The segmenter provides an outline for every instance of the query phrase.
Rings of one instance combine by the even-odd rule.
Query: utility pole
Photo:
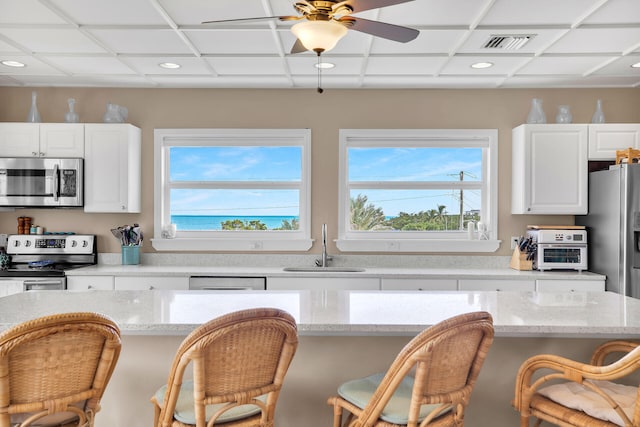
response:
[[[463,190],[461,187],[460,191],[459,206],[459,228],[460,230],[464,230],[463,211]],[[459,176],[459,180],[462,182],[464,179],[464,171],[460,171]]]

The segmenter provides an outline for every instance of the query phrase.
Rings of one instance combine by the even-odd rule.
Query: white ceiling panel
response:
[[[65,21],[59,16],[48,8],[41,2],[37,0],[0,0],[0,23],[13,24],[65,24]]]
[[[290,51],[296,40],[290,29],[297,21],[280,21],[277,16],[299,16],[291,0],[0,0],[0,60],[21,60],[27,67],[14,69],[0,64],[0,86],[30,85],[41,86],[298,88],[317,85],[316,53],[308,52],[293,55]],[[378,88],[449,87],[455,88],[518,87],[640,87],[640,69],[629,67],[640,60],[640,0],[415,0],[404,3],[357,13],[356,17],[414,28],[420,32],[417,38],[407,43],[400,43],[351,29],[332,51],[323,53],[320,59],[335,63],[335,68],[322,72],[328,87]],[[534,34],[533,38],[518,50],[483,47],[491,36]],[[273,18],[201,26],[201,21],[266,17]],[[183,66],[175,71],[158,68],[159,62],[175,62]],[[492,68],[477,70],[469,68],[472,62],[493,62]],[[340,0],[322,0],[335,3]]]
[[[192,53],[188,46],[174,30],[162,30],[154,29],[150,30],[136,29],[95,29],[90,32],[101,42],[108,46],[112,52],[134,54],[147,54],[151,53],[162,54],[183,54]]]
[[[136,0],[50,0],[51,4],[59,11],[70,18],[72,21],[81,25],[142,25],[165,24],[166,22],[153,6],[151,2]]]
[[[270,57],[258,57],[254,58],[238,57],[218,57],[214,58],[205,58],[220,76],[237,75],[273,75],[280,76],[285,74],[286,70],[282,59]]]
[[[566,36],[559,40],[546,51],[549,53],[584,53],[607,52],[617,53],[621,54],[637,46],[640,41],[640,25],[636,28],[619,28],[597,29],[589,28],[572,30]],[[640,7],[640,0],[637,5]]]
[[[78,52],[85,53],[105,53],[104,49],[90,39],[81,32],[70,29],[39,29],[35,28],[31,29],[17,28],[1,28],[0,34],[22,46],[30,53],[74,53]]]
[[[520,75],[586,75],[592,70],[599,67],[603,64],[612,60],[612,57],[592,57],[586,56],[564,57],[546,56],[532,59],[516,72]]]

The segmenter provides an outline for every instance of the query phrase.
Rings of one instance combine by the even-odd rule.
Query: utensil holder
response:
[[[528,260],[526,260],[527,254],[520,251],[518,247],[514,251],[509,265],[512,269],[524,271],[528,271],[532,270],[533,262]]]
[[[122,261],[122,265],[135,265],[139,264],[140,257],[139,246],[121,246]]]

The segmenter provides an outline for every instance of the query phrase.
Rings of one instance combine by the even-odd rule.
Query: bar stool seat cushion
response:
[[[539,389],[538,393],[561,405],[584,412],[592,417],[611,422],[624,427],[624,422],[616,412],[600,395],[581,384],[572,382],[564,383],[547,386]],[[638,387],[619,384],[613,382],[593,380],[592,383],[604,391],[617,402],[630,419],[633,419],[635,404],[638,397]]]
[[[181,387],[174,414],[176,420],[180,421],[181,423],[195,425],[196,423],[195,412],[193,398],[193,381],[184,381]],[[217,423],[223,423],[243,419],[260,413],[259,406],[247,404],[238,406],[227,411],[218,418]],[[216,404],[206,406],[206,419],[209,420],[214,413],[225,404]],[[155,393],[155,397],[158,402],[163,402],[167,387],[166,384]],[[260,395],[257,399],[266,402],[267,395]]]
[[[382,412],[380,418],[385,421],[394,424],[406,425],[408,422],[408,416],[412,390],[414,384],[413,377],[407,376],[402,381]],[[350,402],[360,408],[364,408],[370,400],[383,378],[384,374],[378,373],[367,377],[353,380],[343,383],[338,389],[338,394],[344,399]],[[423,405],[420,411],[419,420],[421,421],[430,413],[440,405],[434,404],[432,405]]]

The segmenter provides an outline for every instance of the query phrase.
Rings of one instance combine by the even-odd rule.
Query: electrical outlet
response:
[[[517,236],[511,236],[511,249],[514,250],[517,246],[519,239],[519,237]]]

